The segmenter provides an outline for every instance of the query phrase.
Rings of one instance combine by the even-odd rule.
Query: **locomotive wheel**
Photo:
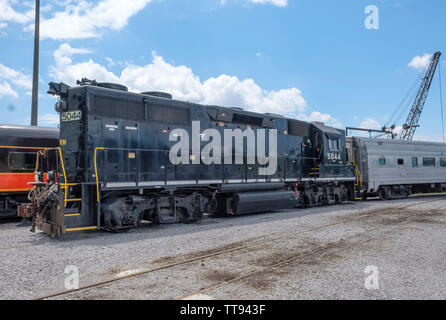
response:
[[[192,223],[200,219],[199,217],[191,217],[189,213],[186,208],[177,208],[178,221],[186,224]]]
[[[386,191],[384,188],[380,188],[379,192],[378,193],[380,200],[387,200],[387,196]]]
[[[302,206],[305,208],[311,207],[312,206],[312,202],[310,197],[305,192],[302,197]]]
[[[178,217],[178,222],[185,223],[187,223],[189,218],[189,215],[186,209],[184,208],[179,207],[176,209],[177,219]]]
[[[341,204],[343,202],[342,198],[340,198],[338,194],[335,194],[334,198],[335,196],[335,203],[337,204]]]

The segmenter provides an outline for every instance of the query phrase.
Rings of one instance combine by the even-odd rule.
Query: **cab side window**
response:
[[[316,132],[315,135],[315,147],[320,147],[321,145],[321,137],[319,132]]]
[[[339,139],[329,139],[329,149],[332,150],[339,150],[340,148],[340,143]]]

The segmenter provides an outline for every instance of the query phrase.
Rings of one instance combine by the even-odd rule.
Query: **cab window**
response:
[[[8,166],[10,170],[14,171],[18,170],[23,171],[34,171],[36,167],[36,165],[37,153],[23,152],[10,152],[8,156]]]
[[[340,144],[339,139],[329,139],[329,149],[332,150],[339,150],[340,148],[339,149]]]
[[[315,145],[316,147],[320,147],[321,143],[321,137],[319,132],[316,132],[315,137]]]

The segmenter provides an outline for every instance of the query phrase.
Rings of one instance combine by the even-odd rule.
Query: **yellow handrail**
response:
[[[64,177],[64,185],[68,184],[67,183],[67,179],[65,170],[62,156],[61,149],[60,147],[57,147],[57,149],[59,153],[62,169]],[[64,207],[66,207],[67,199],[67,190],[68,189],[64,188]]]
[[[37,152],[36,163],[35,172],[39,171],[38,170],[39,158],[39,152]]]
[[[357,150],[353,150],[353,163],[355,168],[356,182],[356,186],[360,185],[361,188],[362,186],[362,176],[358,167],[356,164],[356,156],[355,158],[356,153],[354,152]]]
[[[104,150],[104,148],[102,147],[97,147],[95,148],[94,157],[94,161],[95,173],[96,183],[97,199],[98,204],[100,199],[99,192],[99,182],[97,168],[97,150]]]

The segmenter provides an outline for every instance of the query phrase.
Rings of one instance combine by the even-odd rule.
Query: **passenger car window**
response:
[[[428,167],[435,167],[435,158],[431,157],[425,157],[427,158],[423,158],[423,166]]]
[[[404,165],[404,159],[399,159],[397,160],[398,164],[399,165]]]
[[[412,157],[412,167],[418,167],[418,158],[416,157]]]
[[[446,167],[446,158],[440,158],[440,166],[442,167]]]
[[[10,170],[19,170],[34,171],[36,166],[37,153],[21,152],[10,152],[8,156],[8,166]]]
[[[381,165],[385,165],[386,163],[386,159],[384,158],[380,158],[379,161],[380,166]]]

